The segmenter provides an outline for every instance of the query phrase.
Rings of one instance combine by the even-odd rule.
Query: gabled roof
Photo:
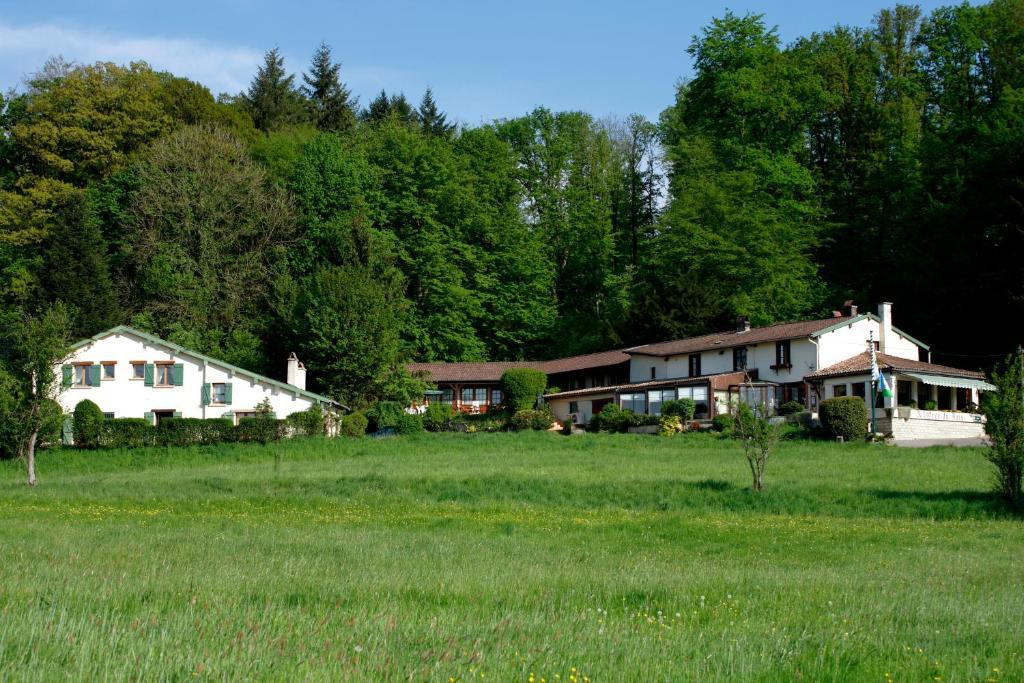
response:
[[[782,323],[752,328],[746,331],[734,330],[709,334],[685,339],[642,345],[625,349],[625,353],[655,356],[673,356],[704,351],[729,348],[767,342],[804,338],[816,338],[835,330],[862,320],[881,321],[875,314],[865,313],[854,316],[844,316],[813,320]],[[927,350],[928,346],[894,327],[894,331],[918,346]]]
[[[713,388],[721,388],[728,385],[730,379],[742,379],[745,374],[743,371],[731,371],[727,372],[690,377],[672,378],[657,380],[651,380],[606,386],[563,391],[544,395],[544,399],[559,398],[570,398],[594,394],[628,392],[705,383],[710,382]]]
[[[550,375],[555,374],[623,364],[629,362],[630,356],[622,350],[613,350],[544,361],[539,364],[541,370]]]
[[[424,373],[434,382],[498,382],[505,371],[514,368],[534,368],[549,375],[617,365],[628,362],[631,357],[621,350],[613,350],[544,361],[452,362],[412,363],[406,366],[409,372],[415,374]]]
[[[887,354],[876,353],[879,369],[900,372],[911,372],[932,375],[984,379],[984,372],[968,370],[892,356]],[[849,375],[866,374],[871,372],[870,353],[864,352],[833,365],[818,370],[805,376],[807,380],[821,379]]]
[[[332,399],[236,366],[226,362],[186,348],[182,346],[128,326],[120,325],[77,342],[71,346],[71,350],[76,350],[111,336],[119,334],[131,335],[155,345],[163,346],[177,354],[190,356],[229,371],[236,375],[246,376],[256,381],[274,386],[291,393],[297,394],[320,402],[335,405],[342,405]]]

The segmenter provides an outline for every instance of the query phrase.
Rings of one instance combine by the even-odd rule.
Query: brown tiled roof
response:
[[[406,366],[411,374],[426,373],[434,382],[498,382],[505,371],[511,368],[535,368],[549,374],[554,374],[615,365],[628,362],[630,356],[620,350],[615,350],[544,361],[478,362],[459,362],[413,363]]]
[[[854,318],[847,316],[815,320],[783,323],[762,327],[756,327],[744,332],[732,331],[715,333],[686,339],[642,345],[626,349],[625,353],[658,356],[673,356],[700,351],[811,336],[831,326],[852,322]]]
[[[713,387],[721,388],[728,385],[730,379],[738,379],[741,383],[744,372],[728,372],[694,377],[675,378],[660,380],[653,380],[609,386],[570,390],[556,393],[546,394],[544,398],[561,398],[603,393],[612,393],[626,391],[638,391],[663,387],[669,387],[706,382],[710,380]]]
[[[886,354],[877,353],[876,357],[880,369],[901,372],[913,372],[925,374],[982,379],[986,378],[984,373],[897,357]],[[806,379],[810,380],[847,375],[869,373],[871,369],[869,352],[864,352],[807,375]]]

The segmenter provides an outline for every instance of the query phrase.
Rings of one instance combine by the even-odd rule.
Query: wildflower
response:
[[[357,644],[354,648],[355,652],[357,653],[361,653],[363,649],[362,646]]]

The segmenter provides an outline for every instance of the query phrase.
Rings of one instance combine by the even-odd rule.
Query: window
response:
[[[478,387],[474,389],[474,401],[484,403],[487,399],[487,387]]]
[[[157,364],[155,368],[155,386],[173,386],[173,364],[167,363]]]
[[[851,391],[852,395],[863,399],[866,398],[866,384],[863,382],[855,382],[851,384]]]
[[[847,395],[847,388],[845,384],[838,384],[832,386],[833,397],[843,397]]]
[[[115,372],[116,366],[115,362],[111,361],[106,361],[102,363],[102,380],[111,380],[115,379]]]
[[[570,414],[574,414],[578,413],[578,402],[576,401],[570,401],[569,404],[569,412]]]
[[[88,376],[89,372],[89,365],[78,364],[74,366],[74,370],[73,385],[75,386],[82,387],[89,386]]]
[[[656,380],[656,368],[657,367],[653,366],[650,369],[650,379],[654,380],[655,378]]]
[[[104,412],[103,414],[105,419],[109,420],[113,420],[115,417],[115,413],[111,412]]]
[[[746,370],[747,366],[747,351],[746,347],[737,347],[733,349],[733,361],[734,371]]]
[[[676,399],[676,390],[671,389],[669,390],[656,390],[648,392],[648,410],[651,415],[661,415],[661,404],[665,401]]]
[[[471,402],[473,399],[473,389],[468,387],[462,389],[460,399],[461,402]]]
[[[143,380],[145,377],[145,363],[140,361],[132,361],[131,363],[132,369],[131,379],[135,380]]]
[[[440,401],[444,404],[449,404],[453,403],[453,395],[454,397],[453,389],[449,388],[444,388],[446,389],[441,389],[441,396]]]
[[[776,342],[776,357],[775,362],[776,368],[788,368],[792,367],[791,358],[791,351],[790,340],[782,340]]]
[[[701,375],[701,355],[697,353],[695,354],[690,354],[688,359],[689,361],[689,377],[697,377]]]
[[[709,415],[708,396],[708,388],[705,386],[691,386],[689,387],[679,387],[677,391],[677,395],[679,399],[690,399],[694,401],[695,405],[695,409],[694,418],[705,418]]]
[[[645,393],[632,393],[630,394],[622,394],[620,398],[622,408],[630,410],[637,413],[646,413]]]
[[[502,390],[498,389],[492,389],[490,403],[493,405],[500,405],[503,400],[503,394]]]
[[[214,404],[226,404],[226,384],[222,383],[213,383],[211,386],[211,402]]]

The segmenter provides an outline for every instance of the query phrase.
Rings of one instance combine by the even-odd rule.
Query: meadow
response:
[[[1024,681],[1024,521],[991,501],[991,473],[980,449],[898,449],[876,445],[783,442],[768,467],[765,492],[750,491],[749,472],[736,443],[705,434],[666,438],[625,435],[422,434],[388,439],[297,440],[278,445],[84,452],[55,450],[42,454],[37,489],[26,488],[20,462],[0,462],[0,680],[516,680],[535,683],[639,680]]]

